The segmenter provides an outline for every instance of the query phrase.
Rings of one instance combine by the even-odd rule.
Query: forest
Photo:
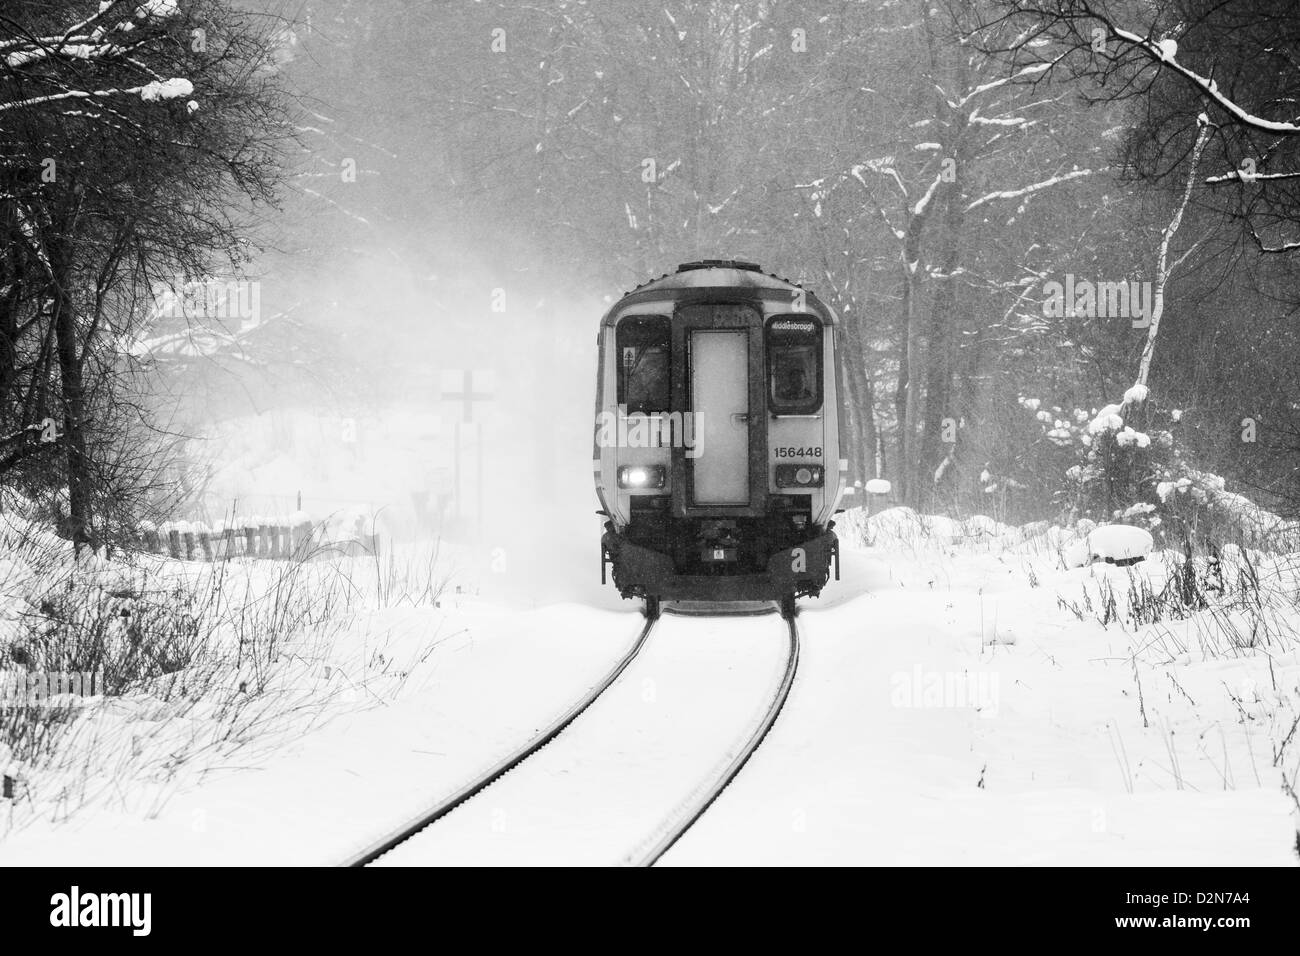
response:
[[[1300,392],[1296,367],[1296,96],[1300,21],[1285,0],[1140,2],[842,0],[834,2],[376,2],[231,3],[219,0],[47,4],[18,0],[4,12],[0,67],[0,211],[7,240],[0,270],[0,480],[44,501],[69,537],[92,542],[193,492],[182,442],[218,394],[256,407],[410,388],[410,376],[381,374],[395,348],[440,360],[508,299],[530,346],[569,363],[574,345],[553,341],[556,304],[601,301],[692,258],[745,258],[810,287],[842,316],[856,480],[891,479],[897,501],[925,511],[1029,519],[1123,518],[1191,531],[1252,506],[1289,518],[1300,508]],[[173,307],[212,282],[256,286],[258,315]]]

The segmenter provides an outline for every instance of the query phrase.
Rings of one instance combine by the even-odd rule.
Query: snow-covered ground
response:
[[[476,601],[451,598],[445,611],[401,611],[369,620],[370,636],[386,630],[384,649],[392,655],[400,645],[423,647],[423,664],[396,698],[363,701],[297,740],[279,738],[277,751],[250,761],[244,751],[213,767],[195,786],[171,794],[165,805],[99,803],[56,825],[38,819],[0,841],[0,861],[11,864],[139,865],[334,864],[417,812],[536,732],[540,718],[559,710],[602,674],[608,658],[636,636],[636,618],[567,605],[511,616]]]
[[[1157,553],[1137,565],[1066,568],[1061,555],[1083,532],[1037,526],[1012,530],[988,520],[923,519],[897,508],[867,520],[860,513],[843,516],[844,574],[800,614],[804,653],[790,700],[762,748],[705,816],[663,859],[668,863],[1296,864],[1297,804],[1285,790],[1300,766],[1297,556],[1226,555],[1209,606],[1181,619],[1153,598],[1180,581],[1174,555]],[[48,786],[33,785],[39,800],[11,803],[0,859],[7,864],[331,863],[381,836],[527,740],[600,678],[634,640],[641,622],[631,604],[559,603],[526,611],[492,597],[489,571],[477,597],[448,587],[436,603],[381,600],[378,589],[350,607],[343,626],[290,640],[275,668],[278,702],[297,701],[288,717],[269,710],[263,739],[251,725],[245,746],[191,748],[188,770],[168,764],[159,751],[179,740],[175,720],[151,743],[139,720],[157,702],[123,699],[93,702],[81,719],[136,729],[91,752],[94,796],[72,807]],[[775,619],[750,618],[661,628],[615,687],[551,745],[385,863],[619,862],[741,741],[765,705],[782,658]],[[547,573],[595,576],[595,561],[569,563],[566,549]],[[218,717],[191,709],[184,714],[193,740]],[[522,544],[511,554],[520,575],[534,558]],[[1261,583],[1254,591],[1239,586],[1252,573]]]
[[[1264,654],[1205,659],[1195,650],[1171,663],[1152,661],[1150,636],[1078,621],[1055,608],[1054,588],[1066,594],[1084,587],[1089,571],[1061,573],[1032,590],[1017,569],[997,561],[956,561],[932,582],[898,574],[889,555],[858,555],[849,565],[856,580],[871,579],[878,590],[827,608],[810,608],[800,618],[805,647],[791,703],[741,777],[662,862],[669,864],[875,864],[1296,865],[1296,806],[1283,793],[1274,754],[1296,718],[1300,676],[1295,646],[1273,648],[1278,690],[1273,691]],[[1293,780],[1300,755],[1288,747],[1287,771]],[[946,587],[942,581],[960,576],[965,586]]]
[[[379,865],[544,865],[555,862],[589,865],[619,862],[638,853],[693,793],[720,773],[723,760],[749,735],[765,700],[770,699],[784,666],[785,628],[778,618],[683,618],[665,614],[646,647],[624,674],[569,730],[462,808],[379,859]]]

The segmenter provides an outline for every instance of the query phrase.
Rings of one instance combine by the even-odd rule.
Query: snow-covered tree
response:
[[[132,418],[114,413],[121,405],[148,412],[121,345],[151,308],[150,288],[180,276],[206,273],[218,259],[236,269],[246,258],[249,203],[272,200],[283,128],[283,99],[276,86],[273,34],[264,21],[222,0],[109,0],[51,4],[17,0],[0,16],[0,227],[5,230],[6,252],[0,266],[0,413],[21,445],[6,458],[11,465],[28,456],[36,465],[25,477],[36,485],[66,485],[68,493],[67,533],[78,545],[91,540],[92,513],[112,508],[130,488],[129,469],[122,469],[123,422]],[[49,419],[57,424],[36,434],[31,426]]]

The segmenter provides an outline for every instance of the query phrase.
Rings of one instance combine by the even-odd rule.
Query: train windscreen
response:
[[[819,410],[823,404],[822,385],[822,326],[804,315],[774,316],[767,324],[767,358],[769,405],[774,414],[812,414]]]
[[[667,316],[636,316],[622,319],[617,326],[616,341],[619,359],[618,401],[630,413],[651,413],[669,410],[671,398],[671,340],[670,321]]]

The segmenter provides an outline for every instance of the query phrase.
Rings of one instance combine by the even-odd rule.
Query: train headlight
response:
[[[823,468],[819,465],[777,465],[775,474],[776,484],[779,488],[819,488],[823,486],[824,477]]]
[[[618,483],[620,488],[627,489],[659,489],[664,487],[666,475],[664,467],[656,465],[632,465],[619,467],[618,472]]]

